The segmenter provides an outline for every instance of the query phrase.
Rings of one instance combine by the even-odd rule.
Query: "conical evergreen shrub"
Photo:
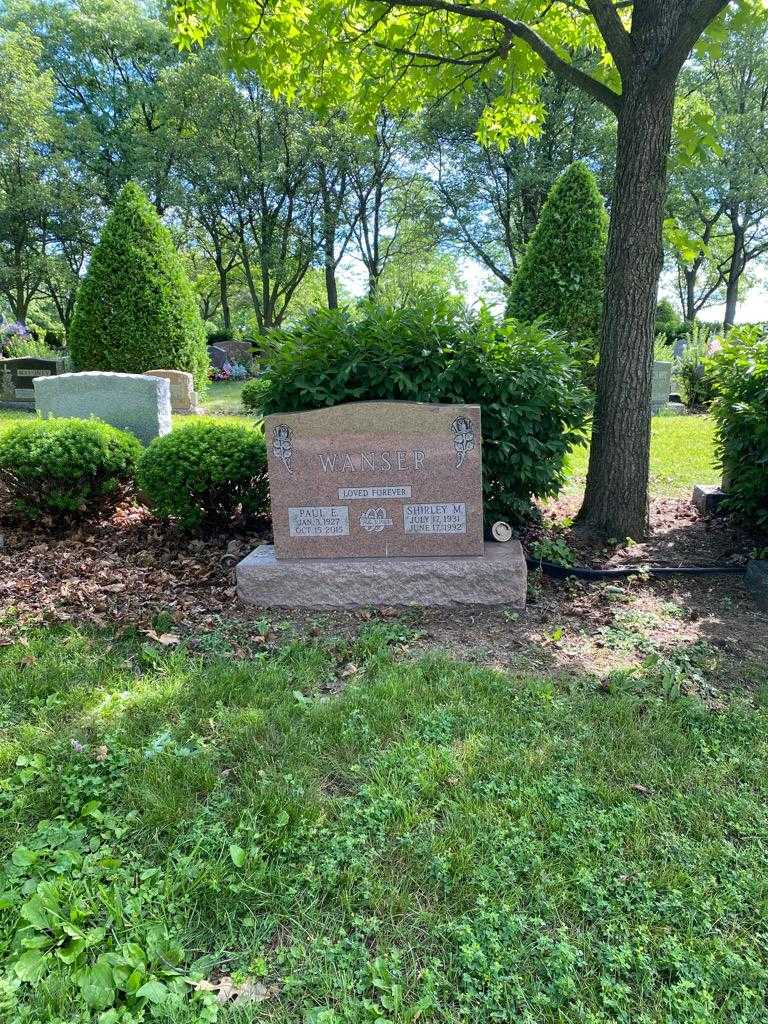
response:
[[[69,340],[72,357],[78,369],[141,373],[151,368],[177,369],[193,373],[197,388],[205,387],[209,362],[204,328],[193,289],[169,232],[139,186],[130,181],[122,190],[106,222],[78,294]]]
[[[562,332],[575,343],[596,351],[604,292],[604,265],[607,237],[607,213],[594,176],[582,162],[576,162],[569,167],[554,184],[543,206],[537,227],[531,237],[511,286],[507,308],[507,316],[526,322],[543,316],[550,326]]]

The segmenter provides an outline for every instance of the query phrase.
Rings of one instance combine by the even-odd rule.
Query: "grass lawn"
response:
[[[714,465],[714,441],[715,427],[713,418],[708,415],[691,416],[657,416],[652,418],[651,462],[650,486],[651,495],[661,497],[689,497],[695,483],[719,483],[719,473]],[[571,493],[582,492],[586,477],[588,457],[588,446],[582,446],[571,453],[569,460],[570,479],[568,489]]]
[[[236,414],[242,412],[241,399],[241,394],[245,381],[235,381],[233,382],[222,382],[210,384],[203,403],[206,411],[211,414]]]
[[[768,972],[768,824],[768,722],[765,710],[736,702],[717,714],[688,699],[667,700],[653,679],[599,689],[588,678],[561,686],[551,680],[462,665],[440,656],[399,661],[390,648],[408,640],[406,625],[383,621],[365,625],[356,638],[279,643],[268,655],[237,661],[222,634],[200,634],[195,655],[130,634],[31,633],[24,645],[0,647],[0,835],[3,883],[0,889],[0,1005],[15,1024],[149,1021],[188,1023],[203,1021],[333,1024],[514,1021],[559,1024],[764,1022]],[[218,1011],[199,980],[216,985],[224,974],[254,999]],[[341,665],[357,667],[340,694]],[[128,1005],[134,1015],[97,1014]]]

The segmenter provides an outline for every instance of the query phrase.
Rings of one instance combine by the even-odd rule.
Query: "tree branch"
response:
[[[680,16],[680,26],[677,35],[655,66],[649,69],[648,82],[649,89],[674,83],[680,70],[700,37],[710,23],[728,6],[729,0],[689,0],[689,10]]]
[[[601,35],[619,71],[622,76],[631,69],[634,57],[630,35],[624,26],[618,13],[611,0],[585,0],[586,5],[594,18]]]
[[[442,11],[463,17],[495,23],[503,28],[505,35],[500,43],[496,56],[505,57],[509,49],[508,38],[513,37],[525,42],[540,58],[548,69],[558,76],[575,85],[618,115],[621,105],[621,96],[605,85],[562,58],[542,37],[527,24],[510,18],[496,10],[448,0],[384,0],[389,9],[407,8],[428,11]],[[729,0],[717,0],[723,7]]]

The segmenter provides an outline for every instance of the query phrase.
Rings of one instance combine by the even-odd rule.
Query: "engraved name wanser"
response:
[[[322,473],[372,472],[411,471],[420,471],[424,469],[426,456],[423,450],[416,449],[409,451],[404,450],[390,451],[374,451],[355,453],[319,453],[318,457]]]
[[[466,505],[462,503],[429,503],[425,504],[404,505],[403,511],[404,530],[406,534],[462,534],[466,532]]]

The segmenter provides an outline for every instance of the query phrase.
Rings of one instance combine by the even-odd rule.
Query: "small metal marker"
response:
[[[494,540],[500,543],[506,543],[512,539],[512,528],[506,521],[498,521],[493,524],[491,531]]]

